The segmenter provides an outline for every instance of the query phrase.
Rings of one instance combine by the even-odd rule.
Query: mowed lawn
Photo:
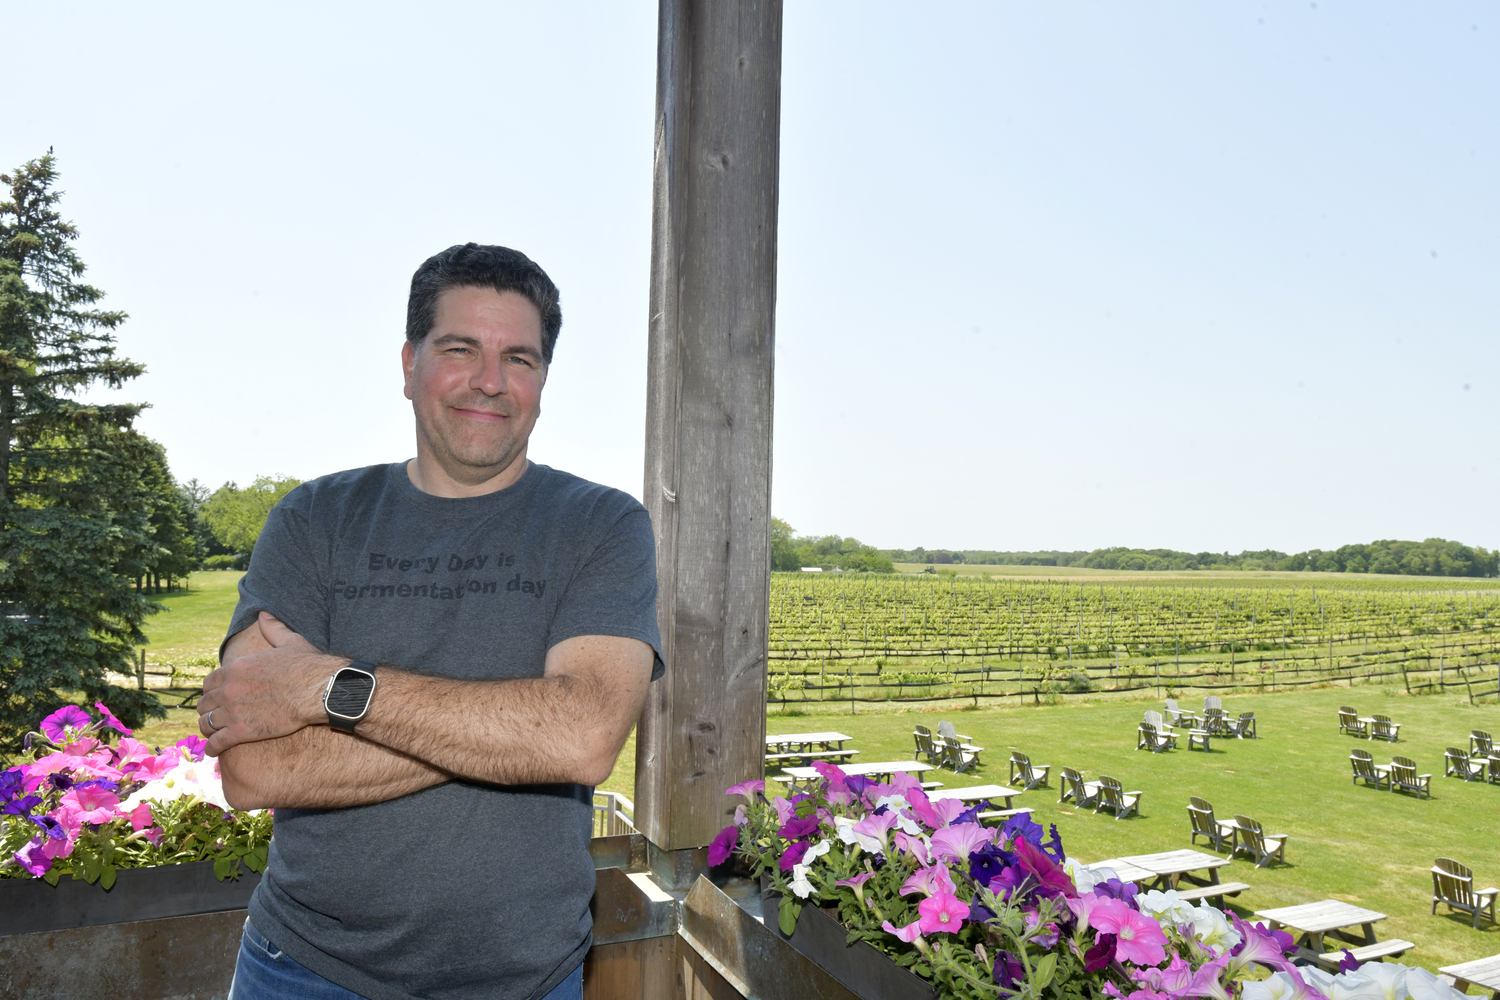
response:
[[[165,664],[182,663],[197,658],[215,655],[229,625],[238,597],[238,582],[244,573],[237,571],[200,571],[190,576],[187,589],[152,596],[152,600],[162,605],[164,609],[149,617],[143,629],[148,637],[147,653],[148,661]]]
[[[1466,699],[1406,696],[1369,686],[1261,696],[1226,696],[1225,713],[1256,712],[1260,740],[1214,740],[1212,754],[1180,749],[1158,754],[1134,750],[1136,727],[1145,708],[1162,708],[1159,700],[965,711],[862,714],[837,713],[769,718],[768,733],[838,731],[851,735],[863,761],[911,759],[913,722],[932,728],[944,717],[986,749],[977,772],[926,774],[950,787],[1007,782],[1009,752],[1015,748],[1053,769],[1050,785],[1018,796],[1015,804],[1030,806],[1038,823],[1056,824],[1068,854],[1086,861],[1189,847],[1188,798],[1195,794],[1211,802],[1221,820],[1241,813],[1259,821],[1267,833],[1288,833],[1287,864],[1258,869],[1242,854],[1220,872],[1220,880],[1246,882],[1253,888],[1225,901],[1246,917],[1255,910],[1335,898],[1388,914],[1375,930],[1380,940],[1399,936],[1419,945],[1401,960],[1430,969],[1500,953],[1500,929],[1488,924],[1476,932],[1466,914],[1429,916],[1432,863],[1437,856],[1453,857],[1474,869],[1478,887],[1500,885],[1500,786],[1443,777],[1443,750],[1450,745],[1467,748],[1469,730],[1479,728],[1500,735],[1500,706],[1470,707]],[[1118,777],[1126,789],[1144,791],[1140,816],[1117,821],[1108,813],[1058,805],[1059,766]],[[1432,799],[1352,786],[1348,752],[1363,747],[1382,763],[1395,753],[1413,758],[1432,778]],[[1403,725],[1394,745],[1338,735],[1336,709],[1347,703],[1364,715],[1384,713]],[[633,745],[606,787],[632,794],[624,778],[634,764]],[[1200,838],[1198,849],[1213,853]]]

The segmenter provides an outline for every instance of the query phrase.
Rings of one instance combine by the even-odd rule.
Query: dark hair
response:
[[[540,267],[521,252],[501,246],[480,245],[471,242],[453,246],[427,259],[413,275],[408,305],[406,338],[411,344],[419,344],[435,325],[437,299],[443,291],[457,287],[491,288],[498,292],[514,292],[523,296],[537,308],[542,321],[542,351],[545,362],[550,364],[562,321],[558,288]]]

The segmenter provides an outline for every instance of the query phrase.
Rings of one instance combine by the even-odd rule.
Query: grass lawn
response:
[[[147,648],[148,663],[177,664],[204,657],[215,657],[220,643],[224,637],[238,598],[237,584],[243,573],[238,571],[200,571],[190,576],[188,589],[152,597],[165,608],[148,619],[144,627],[149,640]]]
[[[964,775],[927,775],[951,787],[1007,781],[1009,750],[1021,749],[1037,764],[1054,765],[1050,786],[1022,794],[1015,804],[1030,806],[1037,822],[1057,825],[1068,854],[1086,861],[1189,847],[1188,797],[1197,794],[1212,803],[1220,820],[1242,813],[1259,820],[1267,833],[1288,833],[1287,864],[1257,870],[1242,854],[1219,873],[1222,881],[1242,881],[1254,887],[1228,902],[1245,917],[1255,910],[1336,897],[1389,915],[1375,930],[1380,939],[1402,937],[1419,945],[1400,961],[1431,968],[1500,953],[1500,928],[1488,924],[1476,932],[1465,914],[1430,916],[1430,867],[1437,856],[1453,857],[1474,869],[1478,887],[1500,884],[1500,787],[1443,777],[1443,749],[1450,744],[1466,748],[1469,730],[1500,732],[1500,706],[1470,707],[1465,699],[1408,696],[1371,687],[1225,698],[1226,712],[1255,711],[1260,740],[1214,740],[1212,754],[1183,749],[1157,754],[1134,750],[1136,726],[1144,709],[1161,707],[1158,700],[965,711],[770,716],[768,732],[842,731],[866,761],[910,759],[912,725],[947,718],[986,750],[981,768]],[[1064,765],[1119,778],[1128,790],[1144,790],[1141,815],[1117,822],[1110,814],[1059,806],[1057,768]],[[1400,753],[1433,774],[1431,800],[1351,785],[1348,750],[1363,746],[1381,763]],[[1337,735],[1336,708],[1351,703],[1363,715],[1383,713],[1402,723],[1399,743],[1389,745]],[[607,785],[631,794],[619,768]]]

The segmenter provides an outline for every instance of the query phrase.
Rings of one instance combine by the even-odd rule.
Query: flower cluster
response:
[[[1087,870],[1065,854],[1055,825],[1047,832],[1022,812],[998,828],[984,827],[976,817],[985,804],[968,807],[953,799],[929,799],[913,776],[897,773],[889,783],[875,783],[820,761],[821,780],[807,792],[767,798],[763,781],[745,782],[726,790],[745,799],[708,851],[710,864],[722,864],[735,853],[782,895],[778,924],[792,935],[804,905],[819,905],[844,924],[850,943],[864,939],[949,997],[1031,1000],[1041,996],[1148,1000],[1407,1000],[1407,996],[1359,994],[1303,978],[1285,956],[1294,949],[1291,937],[1210,906],[1189,904],[1174,891],[1141,892],[1107,870]],[[1412,992],[1412,1000],[1448,1000]]]
[[[145,746],[100,702],[98,720],[78,706],[65,706],[42,720],[40,731],[27,736],[28,762],[0,772],[0,877],[40,877],[54,885],[64,873],[112,887],[118,869],[213,859],[219,879],[237,875],[240,863],[257,872],[265,866],[272,821],[270,813],[233,811],[225,800],[215,761],[203,757],[204,740],[194,735],[164,749]],[[120,735],[112,746],[107,739],[110,728]]]

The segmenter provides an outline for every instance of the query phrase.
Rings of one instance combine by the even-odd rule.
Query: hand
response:
[[[279,738],[326,721],[322,698],[329,676],[352,661],[346,658],[324,654],[272,615],[262,612],[258,621],[260,632],[272,648],[233,660],[209,674],[203,682],[204,694],[198,702],[200,730],[208,739],[206,753],[212,757],[237,744]]]

